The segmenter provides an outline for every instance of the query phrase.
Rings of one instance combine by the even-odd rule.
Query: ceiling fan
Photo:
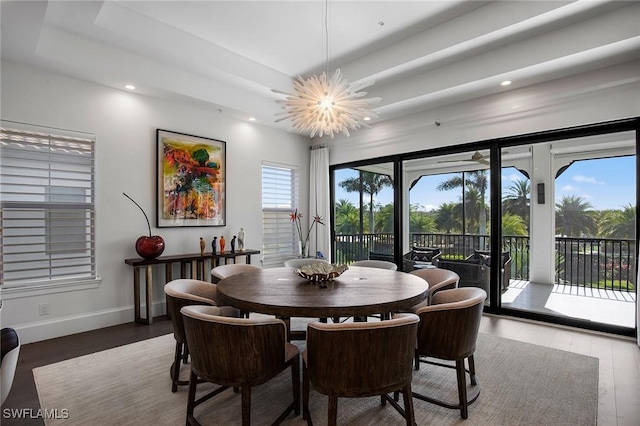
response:
[[[438,163],[445,163],[466,162],[475,162],[486,165],[490,165],[489,160],[488,162],[488,157],[486,157],[478,151],[475,151],[472,156],[468,159],[454,160],[438,161]]]

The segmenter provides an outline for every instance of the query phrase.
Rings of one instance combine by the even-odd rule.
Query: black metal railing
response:
[[[556,283],[591,288],[597,288],[632,292],[635,288],[635,241],[626,239],[582,238],[556,237]],[[442,258],[463,259],[473,254],[474,250],[489,250],[490,235],[411,233],[410,238],[410,246],[435,247],[442,249]],[[368,258],[369,252],[393,254],[393,233],[380,233],[378,234],[352,234],[336,236],[336,263],[345,263]],[[529,280],[529,236],[502,236],[502,251],[508,251],[511,257],[510,268],[510,279]]]
[[[627,239],[581,238],[556,237],[556,279],[557,283],[590,288],[597,288],[626,291],[635,291],[635,241]]]

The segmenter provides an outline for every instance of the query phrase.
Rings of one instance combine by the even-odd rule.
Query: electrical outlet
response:
[[[39,315],[43,316],[44,315],[49,315],[49,303],[41,303],[39,306]]]

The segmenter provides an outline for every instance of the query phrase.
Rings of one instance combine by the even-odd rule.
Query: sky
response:
[[[555,198],[556,203],[564,196],[574,195],[581,197],[596,210],[613,209],[621,209],[630,203],[635,206],[635,156],[576,161],[556,179]],[[443,203],[460,201],[460,189],[448,191],[438,191],[434,189],[443,181],[451,178],[454,174],[424,176],[411,191],[410,203],[424,206],[420,210],[431,210],[436,209]],[[507,193],[509,188],[515,180],[526,178],[514,168],[504,168],[502,175],[503,195]],[[358,202],[358,193],[346,193],[341,187],[337,186],[336,191],[336,200],[347,199],[357,206]],[[375,202],[385,205],[393,201],[393,195],[390,188],[386,188],[375,197]],[[350,170],[337,170],[336,175],[336,184],[347,178],[357,176],[357,172]]]

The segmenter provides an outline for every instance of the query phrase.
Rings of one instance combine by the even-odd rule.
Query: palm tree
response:
[[[355,234],[359,232],[359,213],[357,208],[349,201],[345,199],[340,199],[336,204],[335,209],[336,231],[337,234]]]
[[[410,220],[409,229],[409,233],[431,233],[435,232],[436,228],[435,222],[432,216],[427,212],[423,210],[418,210],[421,206],[417,204],[410,205],[410,209],[409,222]]]
[[[380,206],[377,211],[376,218],[375,226],[378,232],[390,233],[394,233],[394,206],[392,202],[384,206]]]
[[[349,178],[339,183],[339,186],[346,190],[348,192],[361,192],[369,195],[369,215],[370,233],[374,234],[374,197],[385,187],[393,187],[393,182],[389,176],[371,172],[361,171],[359,177]]]
[[[438,190],[443,191],[458,188],[469,188],[467,191],[463,190],[463,203],[466,214],[468,206],[473,208],[478,215],[478,222],[479,228],[478,233],[482,235],[486,234],[487,216],[487,211],[485,202],[488,185],[488,176],[485,170],[475,170],[477,171],[464,172],[440,183],[437,187]],[[465,199],[470,195],[473,195],[479,205],[472,205]],[[463,232],[466,232],[466,224],[463,223]],[[476,194],[469,194],[472,189],[476,191]],[[465,220],[467,215],[465,214]]]
[[[511,213],[504,213],[502,217],[502,234],[510,236],[526,236],[528,233],[527,226],[523,219],[520,215],[516,215]]]
[[[457,208],[457,204],[453,203],[443,203],[436,212],[435,223],[438,229],[448,234],[455,230],[461,229],[461,217]]]
[[[530,205],[530,181],[527,179],[517,179],[508,189],[509,192],[503,197],[503,204],[504,212],[519,216],[520,216],[528,229],[529,225]]]
[[[613,238],[620,238],[631,239],[635,238],[635,229],[636,225],[635,221],[636,211],[636,207],[629,204],[622,209],[624,210],[613,210],[602,212],[602,218],[600,223],[602,236]]]
[[[593,236],[596,230],[596,224],[592,214],[592,205],[579,196],[572,195],[568,196],[563,196],[560,202],[556,203],[556,234],[572,237],[579,237],[589,234]]]

